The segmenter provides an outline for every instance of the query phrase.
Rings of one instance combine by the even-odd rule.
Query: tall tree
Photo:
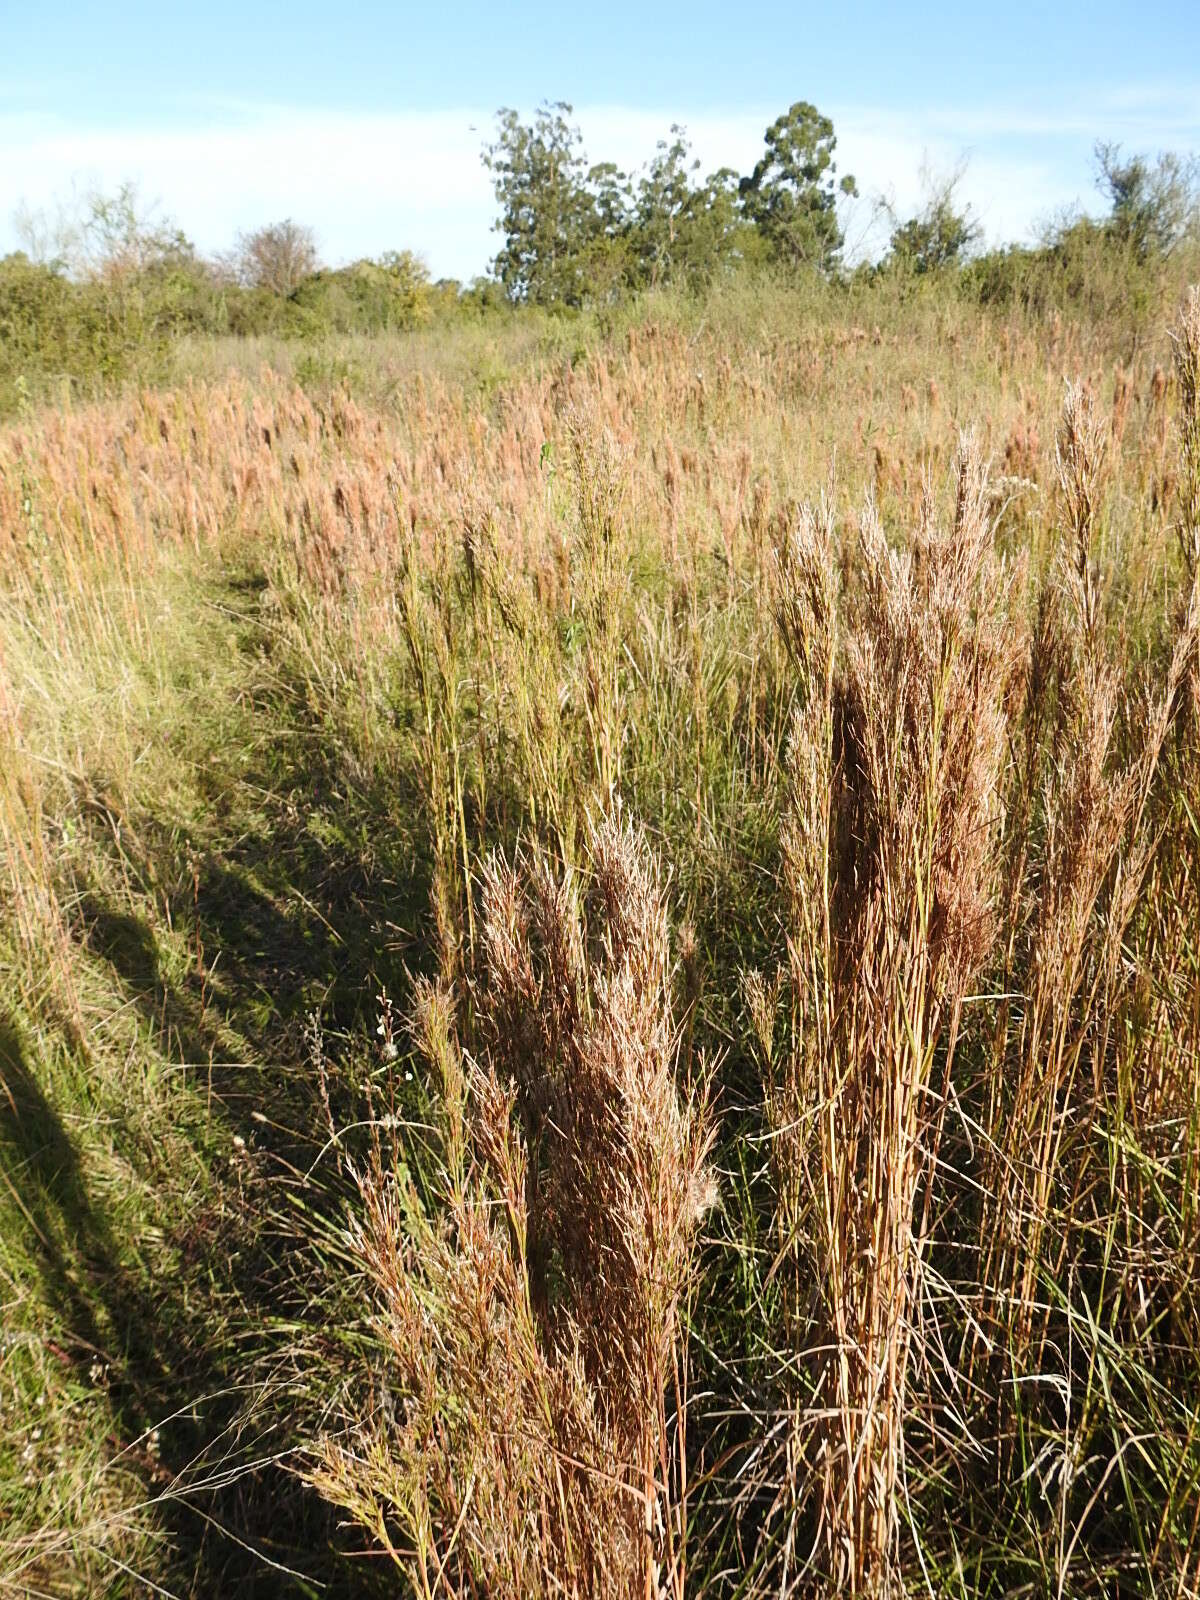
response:
[[[638,186],[636,205],[639,265],[651,286],[671,276],[680,250],[681,237],[689,228],[694,197],[689,174],[698,168],[698,160],[689,161],[690,149],[684,129],[676,124],[671,127],[671,141],[661,140]]]
[[[858,194],[854,178],[848,174],[837,180],[834,154],[836,143],[832,121],[807,102],[797,102],[765,131],[765,152],[750,176],[742,179],[739,188],[746,217],[757,226],[770,250],[780,259],[826,271],[836,265],[844,239],[837,215],[837,196]]]
[[[613,299],[636,278],[634,239],[636,229],[631,185],[628,176],[612,162],[600,162],[588,171],[586,184],[589,200],[585,207],[585,219],[588,238],[583,268],[587,299],[603,301]]]
[[[747,228],[738,211],[736,173],[724,168],[700,182],[692,182],[700,162],[692,157],[685,129],[673,124],[670,140],[661,140],[636,189],[633,236],[639,282],[651,285],[681,280],[693,285],[710,277],[731,257]]]
[[[568,121],[573,109],[565,101],[541,104],[530,124],[523,123],[515,110],[505,108],[499,112],[496,139],[484,148],[484,163],[493,175],[495,192],[501,211],[496,227],[505,240],[494,261],[494,270],[510,299],[538,304],[581,304],[587,288],[586,256],[597,227],[596,205],[587,185],[587,172],[579,130]]]

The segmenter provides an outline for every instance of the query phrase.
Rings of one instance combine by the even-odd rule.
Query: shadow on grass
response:
[[[418,965],[429,902],[429,866],[420,847],[419,806],[398,777],[347,784],[339,751],[294,714],[303,697],[283,692],[256,711],[267,735],[254,761],[242,749],[221,753],[204,775],[203,833],[165,812],[132,818],[148,879],[165,886],[171,926],[186,933],[195,958],[177,975],[168,974],[152,924],[138,913],[152,899],[106,888],[119,874],[99,873],[80,895],[76,937],[108,965],[159,1056],[179,1071],[208,1109],[201,1140],[218,1202],[203,1202],[169,1237],[180,1270],[167,1281],[150,1281],[126,1266],[107,1220],[91,1196],[72,1139],[38,1083],[13,1024],[0,1019],[0,1158],[19,1177],[48,1298],[70,1335],[71,1357],[83,1378],[99,1359],[109,1370],[115,1443],[145,1469],[150,1496],[167,1488],[160,1507],[171,1555],[152,1576],[171,1592],[227,1600],[317,1593],[368,1595],[389,1581],[376,1560],[345,1560],[346,1541],[360,1549],[361,1537],[338,1531],[335,1514],[302,1484],[286,1458],[305,1427],[293,1378],[290,1403],[259,1399],[252,1415],[244,1402],[247,1387],[288,1367],[297,1337],[314,1349],[337,1336],[321,1326],[321,1266],[286,1196],[338,1223],[338,1185],[299,1185],[328,1136],[326,1090],[305,1051],[305,1018],[320,1014],[338,1095],[338,1040],[368,1038],[380,989],[403,990],[405,964]],[[157,1459],[142,1463],[137,1442],[159,1426]]]
[[[156,1403],[165,1393],[164,1373],[151,1337],[152,1326],[143,1297],[118,1264],[119,1254],[106,1219],[91,1203],[74,1145],[28,1063],[22,1038],[12,1019],[0,1014],[0,1150],[34,1240],[34,1247],[49,1298],[71,1332],[75,1355],[83,1366],[104,1366],[117,1427],[124,1438],[136,1437],[151,1426]]]

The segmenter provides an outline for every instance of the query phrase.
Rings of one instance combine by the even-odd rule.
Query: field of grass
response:
[[[744,282],[699,302],[655,296],[612,318],[542,319],[303,347],[231,341],[184,348],[171,384],[17,417],[0,442],[0,1594],[40,1596],[1008,1594],[1200,1595],[1200,300],[1181,272],[1147,307],[1001,313],[919,284],[815,294]]]

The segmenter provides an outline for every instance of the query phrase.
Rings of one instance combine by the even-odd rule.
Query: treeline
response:
[[[1200,239],[1200,199],[1196,163],[1171,154],[1125,156],[1115,144],[1096,145],[1096,178],[1110,208],[1101,220],[1074,213],[1048,225],[1040,244],[979,252],[982,228],[956,195],[961,172],[931,185],[918,212],[902,219],[884,202],[876,203],[890,235],[881,258],[848,269],[839,201],[860,196],[855,176],[837,173],[834,124],[808,102],[797,102],[765,131],[763,156],[746,176],[725,167],[701,179],[683,127],[675,126],[636,179],[609,162],[590,165],[567,103],[545,104],[527,124],[511,109],[499,112],[496,139],[485,148],[484,159],[493,176],[503,244],[492,266],[495,279],[511,302],[576,308],[605,302],[624,292],[681,282],[694,289],[731,270],[765,269],[784,274],[808,274],[848,288],[900,279],[952,278],[958,288],[986,302],[1062,303],[1085,296],[1096,278],[1150,270],[1186,242]]]
[[[545,305],[581,306],[619,293],[681,280],[694,287],[736,263],[773,264],[828,274],[838,269],[844,241],[837,210],[838,196],[858,193],[853,176],[837,177],[833,123],[807,102],[798,102],[766,130],[764,155],[748,177],[725,167],[701,179],[683,128],[676,124],[636,180],[609,162],[590,165],[567,103],[544,105],[527,125],[511,109],[499,112],[496,140],[485,148],[484,161],[493,175],[503,244],[492,266],[509,300]]]
[[[0,258],[0,412],[57,383],[111,382],[135,374],[154,374],[183,336],[270,335],[299,340],[341,333],[375,334],[411,328],[436,315],[459,312],[462,293],[459,283],[433,283],[423,262],[411,251],[397,251],[335,269],[321,266],[311,231],[289,219],[240,237],[228,255],[206,259],[174,224],[155,224],[140,211],[135,191],[128,185],[114,197],[90,196],[79,219],[50,238],[33,237],[32,248]]]
[[[561,313],[611,306],[634,293],[670,286],[692,292],[734,275],[763,274],[845,290],[935,284],[986,303],[1040,310],[1078,305],[1094,314],[1108,303],[1153,314],[1157,271],[1184,244],[1199,235],[1196,165],[1172,155],[1124,157],[1118,147],[1097,146],[1097,176],[1110,208],[1102,219],[1071,215],[1050,226],[1039,245],[979,252],[980,230],[951,178],[936,186],[916,214],[901,219],[883,207],[891,237],[880,260],[847,266],[840,203],[859,194],[855,177],[838,173],[834,124],[811,104],[799,101],[766,129],[762,156],[748,175],[725,168],[702,176],[682,127],[674,126],[638,174],[589,160],[567,103],[544,103],[528,122],[504,109],[482,157],[494,180],[501,245],[487,278],[433,281],[420,257],[404,249],[336,268],[321,265],[311,230],[289,219],[240,236],[227,255],[206,259],[177,227],[145,216],[132,187],[86,200],[81,213],[67,222],[25,217],[26,248],[0,259],[0,413],[64,385],[73,390],[163,371],[182,336],[267,335],[300,340],[411,329],[439,319],[491,316],[529,305]]]

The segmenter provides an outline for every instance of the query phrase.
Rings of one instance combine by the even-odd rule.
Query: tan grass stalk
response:
[[[420,1043],[438,1078],[442,1155],[438,1187],[427,1210],[403,1170],[380,1163],[361,1177],[362,1214],[354,1235],[376,1297],[392,1409],[326,1444],[314,1480],[382,1542],[424,1595],[683,1597],[686,1579],[686,1362],[680,1308],[694,1281],[696,1229],[713,1193],[706,1163],[711,1134],[705,1110],[679,1095],[665,899],[647,849],[628,828],[607,822],[590,839],[595,917],[581,920],[577,881],[554,876],[541,858],[518,872],[495,859],[483,875],[482,972],[471,988],[478,1046],[465,1052],[448,991],[423,984],[418,1005]]]
[[[928,493],[910,552],[893,552],[871,507],[861,519],[862,595],[838,599],[831,520],[807,514],[780,554],[780,618],[803,691],[791,758],[793,798],[784,838],[795,1047],[775,1087],[784,1253],[793,1253],[798,1297],[810,1272],[821,1308],[814,1351],[815,1400],[797,1413],[795,1459],[808,1474],[823,1568],[847,1593],[884,1593],[894,1581],[910,1356],[916,1339],[928,1187],[932,1179],[964,995],[992,945],[996,855],[1009,690],[1022,639],[1009,625],[1009,581],[994,555],[985,466],[973,439],[960,443],[955,511],[949,525],[940,524]],[[796,1209],[805,1190],[814,1195],[810,1249],[796,1250],[803,1233]]]
[[[1193,579],[1200,568],[1200,285],[1192,285],[1187,292],[1176,327],[1172,335],[1179,392],[1180,468],[1178,535],[1189,577]]]
[[[1110,1028],[1126,978],[1120,953],[1153,858],[1154,840],[1147,808],[1161,755],[1195,648],[1200,615],[1194,598],[1178,632],[1162,685],[1140,712],[1121,678],[1104,636],[1104,589],[1096,549],[1104,434],[1082,390],[1069,385],[1058,447],[1060,481],[1065,508],[1064,550],[1050,577],[1047,653],[1056,663],[1058,705],[1032,809],[1041,822],[1037,851],[1010,886],[1026,945],[1011,980],[1024,986],[1020,1021],[1009,1051],[1000,1032],[989,1121],[996,1131],[981,1230],[981,1282],[1004,1329],[1002,1341],[1017,1372],[1025,1369],[1041,1315],[1038,1287],[1055,1190],[1062,1185],[1063,1142],[1093,1117],[1102,1094]],[[1044,698],[1050,686],[1029,677],[1031,698]],[[1123,726],[1129,752],[1117,742]]]

